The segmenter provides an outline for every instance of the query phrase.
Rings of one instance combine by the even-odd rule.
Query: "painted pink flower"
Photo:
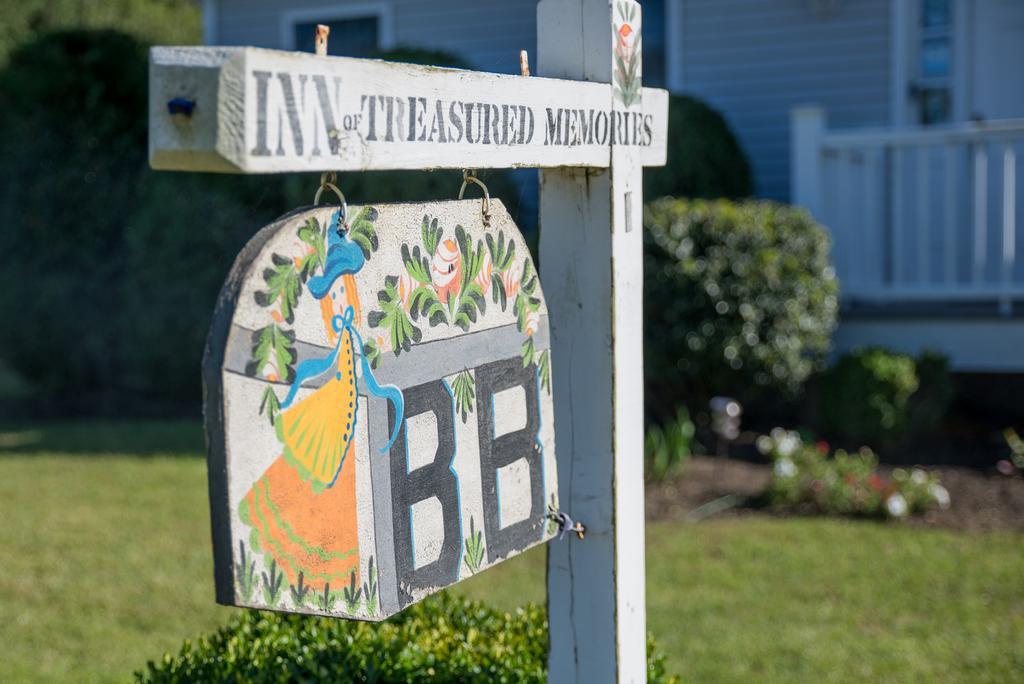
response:
[[[415,288],[415,284],[408,272],[403,272],[399,277],[397,285],[398,293],[402,303],[403,308],[408,312],[411,295]]]
[[[629,37],[633,32],[631,25],[625,22],[618,30],[619,40],[624,44]]]
[[[461,277],[461,255],[454,240],[446,239],[439,244],[431,263],[431,279],[440,301],[446,303],[452,294],[458,294]]]
[[[484,295],[488,294],[491,285],[491,281],[493,270],[493,266],[489,251],[485,250],[480,270],[474,282],[482,289]]]
[[[539,313],[536,311],[528,311],[526,314],[524,324],[524,331],[527,336],[531,336],[539,329]]]
[[[518,291],[520,283],[521,272],[516,272],[515,268],[510,268],[503,272],[501,277],[505,292],[507,298],[511,299]]]

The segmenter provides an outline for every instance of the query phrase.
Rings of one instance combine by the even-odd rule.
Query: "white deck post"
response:
[[[586,525],[586,538],[552,542],[548,556],[548,602],[550,629],[549,682],[645,682],[646,673],[643,448],[642,267],[642,159],[636,147],[612,144],[610,170],[571,168],[540,172],[540,267],[551,318],[560,508]],[[631,0],[541,0],[538,9],[538,73],[543,76],[615,83],[618,56],[639,38],[640,6]],[[634,135],[632,113],[642,110],[642,104],[613,87],[610,107],[617,136]]]
[[[821,153],[821,144],[825,129],[825,110],[817,105],[807,105],[791,109],[791,160],[791,201],[795,204],[807,208],[817,220],[821,220],[823,181],[823,161]]]

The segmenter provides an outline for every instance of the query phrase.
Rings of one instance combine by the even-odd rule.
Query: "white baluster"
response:
[[[1012,144],[1006,143],[1003,147],[1003,218],[1002,253],[1001,276],[1004,293],[1000,299],[1000,314],[1006,316],[1010,315],[1012,311],[1012,302],[1009,292],[1012,288],[1013,270],[1015,259],[1015,223],[1016,183],[1015,179],[1016,163],[1016,155]]]
[[[875,255],[875,246],[880,235],[879,224],[877,180],[877,149],[865,148],[862,163],[861,177],[864,197],[859,224],[859,234],[855,241],[858,245],[859,258],[856,266],[861,275],[862,286],[868,289],[878,286],[878,280],[875,276],[878,262],[873,259]]]
[[[850,220],[851,208],[851,173],[852,155],[849,149],[837,149],[834,155],[834,170],[832,186],[835,191],[831,194],[835,199],[835,211],[832,219],[834,228],[834,233],[837,237],[841,236],[840,248],[837,260],[840,268],[840,283],[847,281],[854,291],[860,279],[853,253],[856,241],[851,229],[854,222]]]
[[[927,286],[929,278],[930,254],[930,235],[931,231],[930,220],[929,187],[929,148],[923,144],[917,151],[917,185],[916,190],[917,210],[916,214],[917,234],[917,280],[922,289]]]
[[[949,287],[955,286],[956,278],[956,257],[957,251],[956,247],[955,224],[956,200],[955,169],[955,153],[956,149],[954,145],[948,144],[945,148],[945,171],[944,175],[945,189],[944,231],[945,285]]]
[[[972,281],[974,285],[981,284],[987,259],[987,178],[988,162],[987,147],[984,142],[979,142],[974,147],[974,253],[973,258]]]
[[[902,231],[903,225],[903,150],[895,144],[892,148],[892,187],[890,245],[891,273],[891,280],[890,287],[895,287],[902,284],[903,278]]]

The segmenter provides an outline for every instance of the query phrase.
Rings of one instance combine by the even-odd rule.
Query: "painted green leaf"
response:
[[[534,357],[535,349],[534,342],[532,337],[527,337],[522,346],[521,353],[524,368],[530,366],[534,361]]]
[[[507,308],[507,296],[503,280],[502,279],[500,273],[494,272],[492,275],[492,299],[494,303],[499,303],[502,311],[504,312]]]
[[[475,528],[475,520],[471,515],[470,526],[470,532],[469,536],[465,538],[464,543],[465,550],[464,561],[469,571],[473,574],[479,571],[483,562],[485,551],[485,547],[483,539],[482,532]]]
[[[264,390],[259,411],[260,415],[267,415],[271,425],[274,425],[280,412],[280,402],[272,386],[268,384]]]
[[[479,284],[475,282],[471,282],[466,287],[463,294],[463,304],[469,301],[482,316],[486,311],[486,299]]]
[[[503,231],[499,231],[498,238],[496,242],[491,234],[487,234],[486,239],[488,250],[489,248],[493,269],[497,272],[505,272],[514,261],[515,253],[515,244],[511,239],[506,243]]]
[[[362,594],[362,588],[357,585],[354,569],[350,575],[350,582],[349,586],[343,589],[343,596],[346,608],[349,613],[353,613],[357,610],[360,603],[360,599]]]
[[[349,224],[348,232],[349,238],[359,246],[363,252],[365,259],[369,260],[371,256],[379,247],[379,243],[374,223],[379,215],[378,211],[372,207],[363,207],[356,216]]]
[[[433,256],[436,252],[437,246],[439,244],[443,234],[443,229],[439,227],[437,218],[430,219],[430,216],[424,215],[421,230],[424,248],[429,256]]]
[[[460,414],[463,424],[467,422],[469,414],[474,413],[475,399],[475,381],[473,376],[468,370],[464,370],[457,375],[452,384],[452,389],[456,405],[456,411]]]
[[[410,351],[412,343],[418,343],[422,337],[420,329],[414,325],[403,307],[400,297],[396,288],[396,278],[390,276],[385,279],[385,289],[378,291],[378,301],[381,307],[379,311],[371,311],[368,315],[368,324],[372,327],[383,327],[388,331],[393,351],[396,356],[403,350]]]
[[[324,231],[315,217],[311,217],[298,229],[297,234],[300,240],[313,250],[302,258],[299,269],[303,282],[316,271],[323,268],[326,257],[326,243]]]
[[[378,608],[377,591],[377,577],[375,569],[373,556],[370,555],[366,575],[368,579],[364,582],[362,588],[367,614],[374,617],[377,613]]]
[[[416,288],[410,296],[409,307],[413,320],[417,320],[421,316],[427,319],[432,327],[448,321],[447,312],[444,306],[439,300],[436,293],[431,287],[421,286]]]
[[[523,271],[521,280],[522,284],[522,289],[526,294],[531,295],[536,291],[538,281],[531,261],[528,259],[524,261]]]
[[[289,323],[293,321],[294,309],[301,291],[301,279],[300,274],[295,264],[291,259],[278,254],[272,254],[272,267],[264,270],[263,277],[268,289],[264,291],[257,291],[254,296],[258,304],[265,307],[279,304],[281,316]]]
[[[279,327],[275,322],[253,333],[253,344],[251,358],[246,367],[246,374],[253,376],[260,375],[269,364],[273,368],[278,378],[283,381],[291,381],[294,375],[293,365],[296,359],[294,348],[295,333]]]
[[[539,361],[539,375],[542,388],[550,394],[551,392],[551,379],[550,356],[550,350],[545,350],[540,354]]]
[[[407,271],[412,279],[423,284],[431,284],[429,265],[429,259],[421,254],[419,247],[414,247],[410,254],[409,245],[403,244],[401,248],[401,253],[402,259]]]
[[[373,369],[377,368],[379,364],[381,356],[380,350],[376,343],[376,341],[371,339],[366,342],[363,347],[363,354]]]

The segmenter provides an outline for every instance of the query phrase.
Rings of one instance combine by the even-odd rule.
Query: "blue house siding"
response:
[[[727,117],[752,163],[758,196],[789,200],[789,110],[796,105],[814,101],[827,107],[830,128],[884,125],[890,122],[891,2],[900,0],[859,0],[842,2],[835,16],[819,17],[806,0],[666,0],[666,59],[675,60],[667,69],[675,75],[671,88],[701,97]],[[519,49],[527,49],[536,62],[536,0],[493,0],[476,4],[446,0],[293,0],[215,0],[217,30],[213,37],[218,44],[283,48],[282,21],[287,12],[323,10],[325,17],[338,8],[381,5],[391,8],[393,44],[444,49],[458,54],[477,70],[517,73]]]
[[[843,2],[835,16],[819,17],[805,0],[681,0],[667,29],[670,43],[676,44],[668,53],[675,56],[673,89],[698,96],[723,113],[738,136],[753,165],[756,195],[786,201],[789,197],[789,110],[794,106],[812,101],[827,108],[830,127],[857,127],[889,124],[890,117],[890,46],[891,0],[862,0]]]
[[[456,53],[478,70],[505,73],[519,73],[519,50],[526,48],[532,56],[536,54],[536,0],[505,0],[474,3],[458,2],[454,0],[393,0],[388,2],[329,0],[217,0],[217,31],[214,39],[221,45],[255,45],[272,48],[282,48],[282,18],[289,12],[323,9],[325,17],[338,8],[379,5],[390,5],[393,21],[393,44],[441,49]]]

